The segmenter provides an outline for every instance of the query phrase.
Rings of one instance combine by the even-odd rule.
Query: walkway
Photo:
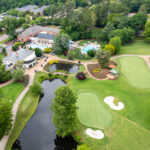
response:
[[[13,106],[12,111],[13,115],[12,120],[13,120],[12,124],[12,128],[13,130],[14,126],[16,118],[17,112],[19,105],[21,102],[21,101],[29,89],[29,87],[33,84],[34,78],[34,74],[31,76],[30,76],[28,85],[24,90],[19,96],[16,100]],[[0,142],[0,150],[5,150],[5,146],[6,146],[8,140],[12,130],[10,131],[8,136],[4,136]]]
[[[14,80],[10,80],[4,83],[0,84],[0,88],[1,88],[7,85],[12,83],[13,81]]]
[[[21,101],[29,89],[30,85],[32,85],[34,80],[35,72],[35,70],[40,71],[44,71],[43,68],[50,60],[57,60],[69,62],[76,63],[78,63],[78,61],[72,61],[64,59],[58,58],[57,56],[45,55],[49,58],[47,60],[43,59],[39,60],[37,65],[30,69],[28,69],[24,72],[30,76],[30,77],[28,85],[24,90],[19,96],[16,100],[14,104],[12,109],[13,115],[13,121],[12,125],[13,123],[12,129],[13,129],[16,118],[17,112],[19,105],[21,102]],[[150,55],[118,55],[120,56],[115,56],[110,59],[112,60],[120,57],[129,56],[136,56],[144,59],[150,69],[150,59],[149,61]],[[0,142],[0,150],[5,150],[5,147],[6,145],[12,130],[11,130],[8,136],[4,136]],[[96,64],[97,62],[98,61],[93,61],[91,62],[84,62],[80,63],[83,64],[85,66],[86,70],[87,74],[88,72],[89,77],[93,78],[97,80],[100,80],[96,78],[91,75],[88,70],[87,67],[88,64]],[[14,81],[12,80],[10,80],[10,81],[0,85],[0,87],[2,87],[11,83],[12,82]],[[41,68],[41,63],[44,66],[42,67]],[[107,79],[102,79],[105,80]]]

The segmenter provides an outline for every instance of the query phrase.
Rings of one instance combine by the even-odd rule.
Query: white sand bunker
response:
[[[124,104],[122,102],[118,102],[118,105],[115,105],[114,102],[115,98],[113,96],[109,96],[105,98],[104,101],[105,103],[109,105],[111,109],[116,110],[122,110],[124,108]]]
[[[97,130],[95,131],[89,128],[86,129],[86,134],[93,138],[98,139],[103,139],[104,138],[104,134],[101,130]]]

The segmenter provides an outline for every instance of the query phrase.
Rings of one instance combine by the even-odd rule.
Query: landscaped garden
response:
[[[139,58],[133,57],[123,57],[115,60],[118,65],[118,69],[120,73],[118,80],[113,81],[113,80],[98,81],[93,79],[87,79],[83,81],[76,80],[73,76],[68,84],[78,96],[77,106],[79,107],[78,114],[78,118],[80,122],[78,125],[78,131],[82,141],[95,150],[104,149],[120,149],[124,150],[129,149],[134,150],[139,149],[137,150],[149,149],[150,143],[149,144],[150,132],[150,125],[149,127],[150,120],[149,115],[150,97],[149,93],[150,89],[143,89],[143,86],[147,86],[147,82],[143,82],[142,87],[139,83],[135,88],[133,85],[127,78],[123,69],[129,69],[122,64],[129,62],[132,68],[129,67],[131,74],[127,73],[129,78],[133,76],[132,69],[133,67],[138,69],[137,64],[140,65],[140,68],[146,68],[143,70],[148,70],[148,68],[143,60]],[[105,137],[101,140],[97,140],[90,137],[85,132],[88,127],[92,127],[91,123],[91,115],[92,117],[92,122],[95,126],[95,122],[99,122],[100,119],[98,115],[95,115],[95,112],[103,111],[101,107],[99,107],[99,111],[96,106],[104,105],[105,111],[110,113],[112,120],[113,121],[109,121],[109,126],[104,127],[98,126],[100,127],[93,127],[95,129],[101,129],[104,133]],[[122,110],[118,111],[116,110],[112,110],[108,105],[104,103],[104,97],[111,96],[118,97],[119,101],[123,102],[124,106]],[[95,91],[91,94],[87,93],[84,95],[80,95],[84,91]],[[146,71],[143,72],[147,76],[150,74]],[[135,80],[137,80],[140,78],[134,76]],[[107,115],[106,121],[109,117]],[[132,63],[136,61],[138,63]],[[130,61],[133,59],[133,62]],[[138,74],[140,73],[140,69],[139,71]],[[134,74],[137,75],[137,72]]]
[[[136,41],[135,41],[131,43],[127,44],[124,46],[122,48],[120,52],[120,54],[131,54],[146,55],[150,55],[150,44],[144,40],[138,40]]]

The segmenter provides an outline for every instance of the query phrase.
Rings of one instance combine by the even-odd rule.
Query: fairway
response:
[[[145,55],[149,55],[150,53],[150,44],[147,42],[143,40],[138,40],[140,41],[136,41],[130,44],[125,44],[127,45],[123,46],[120,52],[120,54],[132,54]]]
[[[119,58],[119,60],[121,67],[121,71],[131,85],[138,88],[150,88],[150,71],[144,60],[141,58],[135,57],[129,56],[131,57],[125,57]]]
[[[111,124],[112,119],[111,115],[107,109],[108,108],[105,108],[104,104],[100,102],[100,100],[96,94],[91,92],[83,92],[78,95],[77,105],[78,109],[77,113],[79,121],[83,124],[89,127],[97,128],[102,129],[106,128],[107,126]]]

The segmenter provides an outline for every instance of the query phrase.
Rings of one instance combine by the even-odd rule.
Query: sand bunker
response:
[[[105,103],[109,105],[111,109],[116,110],[122,110],[124,108],[124,104],[122,102],[118,102],[118,106],[115,105],[113,101],[114,101],[115,98],[113,96],[109,96],[105,98],[104,101]]]
[[[96,131],[92,129],[88,128],[86,130],[86,134],[93,138],[98,139],[103,139],[104,137],[104,133],[100,130],[96,130]]]

